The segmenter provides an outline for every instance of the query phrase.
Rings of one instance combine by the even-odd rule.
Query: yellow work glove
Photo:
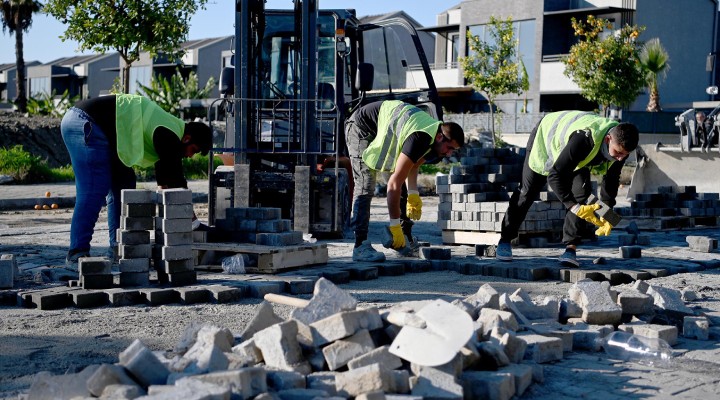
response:
[[[596,235],[601,236],[609,236],[610,233],[612,229],[612,225],[607,221],[600,217],[600,221],[604,224],[602,226],[598,228],[595,232]]]
[[[388,229],[392,236],[392,244],[391,248],[396,249],[394,250],[399,250],[405,247],[406,243],[404,234],[399,219],[391,219]]]
[[[599,227],[603,227],[604,225],[596,215],[595,211],[602,207],[598,204],[584,205],[577,204],[569,210],[579,217]]]
[[[422,213],[422,201],[417,190],[408,190],[407,207],[407,217],[413,220],[420,220]]]

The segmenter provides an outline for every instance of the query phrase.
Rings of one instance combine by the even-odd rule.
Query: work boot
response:
[[[75,272],[79,272],[79,258],[85,257],[89,257],[90,255],[89,251],[80,251],[75,253],[67,255],[65,262],[65,269]]]
[[[506,261],[512,261],[512,245],[508,242],[499,242],[496,249],[496,254],[495,256],[497,260]]]
[[[353,249],[353,255],[352,257],[353,261],[366,262],[381,262],[385,261],[385,256],[383,253],[379,252],[373,248],[369,240],[367,240],[362,242],[360,246]]]
[[[558,260],[562,266],[571,267],[579,267],[579,263],[576,256],[576,251],[572,249],[566,249],[564,253],[558,258]]]

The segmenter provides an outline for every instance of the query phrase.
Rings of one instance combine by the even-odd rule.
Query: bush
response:
[[[50,182],[69,181],[74,180],[74,175],[70,166],[63,167],[55,169],[51,169],[45,160],[38,156],[35,156],[24,150],[22,145],[17,145],[11,148],[0,148],[0,173],[11,176],[18,183],[37,183]]]

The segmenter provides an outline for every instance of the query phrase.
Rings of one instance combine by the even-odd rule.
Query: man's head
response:
[[[630,123],[621,123],[611,129],[605,137],[605,142],[607,143],[608,147],[609,156],[616,160],[620,161],[624,159],[637,147],[639,139],[639,132],[636,126]]]
[[[702,111],[699,111],[695,114],[696,120],[698,123],[702,123],[704,122],[706,118],[706,114]]]
[[[206,156],[212,147],[212,129],[204,123],[200,122],[189,122],[185,124],[184,134],[181,140],[183,147],[183,156],[189,158],[198,153]]]
[[[438,156],[443,157],[451,156],[453,152],[463,146],[465,142],[465,137],[463,129],[457,124],[453,122],[444,122],[439,126],[433,146],[433,149]]]

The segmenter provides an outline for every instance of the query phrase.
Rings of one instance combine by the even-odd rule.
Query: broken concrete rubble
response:
[[[667,304],[667,292],[661,288],[637,284],[617,294],[615,302],[607,284],[581,280],[569,290],[568,299],[546,298],[535,300],[521,290],[499,296],[498,307],[510,307],[514,311],[502,311],[488,306],[492,301],[484,301],[480,308],[454,306],[440,300],[402,303],[385,310],[367,309],[340,310],[308,325],[292,318],[284,320],[274,313],[269,303],[262,302],[257,308],[255,317],[238,336],[218,326],[190,324],[172,352],[152,352],[137,340],[119,355],[119,364],[96,366],[91,370],[61,378],[42,376],[54,386],[68,384],[67,392],[78,393],[78,382],[84,382],[84,397],[93,396],[152,399],[263,398],[390,398],[401,395],[417,398],[463,399],[472,398],[507,399],[521,395],[534,382],[543,382],[542,364],[562,359],[568,351],[599,351],[602,338],[615,330],[612,324],[592,325],[595,320],[621,321],[615,315],[630,315],[647,311],[647,307],[631,305],[622,299],[644,294],[639,291],[665,294],[654,299],[654,308]],[[472,324],[472,335],[455,343],[457,350],[448,362],[435,366],[422,365],[399,357],[391,352],[392,338],[385,333],[394,326],[402,332],[409,325],[396,326],[386,317],[392,313],[414,314],[430,328],[436,323],[434,315],[425,311],[434,304],[458,309],[472,321],[471,314],[479,316]],[[621,330],[664,339],[672,344],[677,339],[678,329],[674,326],[650,324],[637,320],[619,326]],[[707,334],[709,325],[707,318],[687,316],[683,334],[700,338]],[[583,310],[581,316],[562,321],[559,311],[561,303],[576,304]],[[322,282],[323,287],[345,299],[351,296],[328,282]],[[491,287],[486,285],[480,290],[485,293],[498,293]],[[410,329],[424,329],[415,321]],[[51,384],[33,385],[36,391]]]

